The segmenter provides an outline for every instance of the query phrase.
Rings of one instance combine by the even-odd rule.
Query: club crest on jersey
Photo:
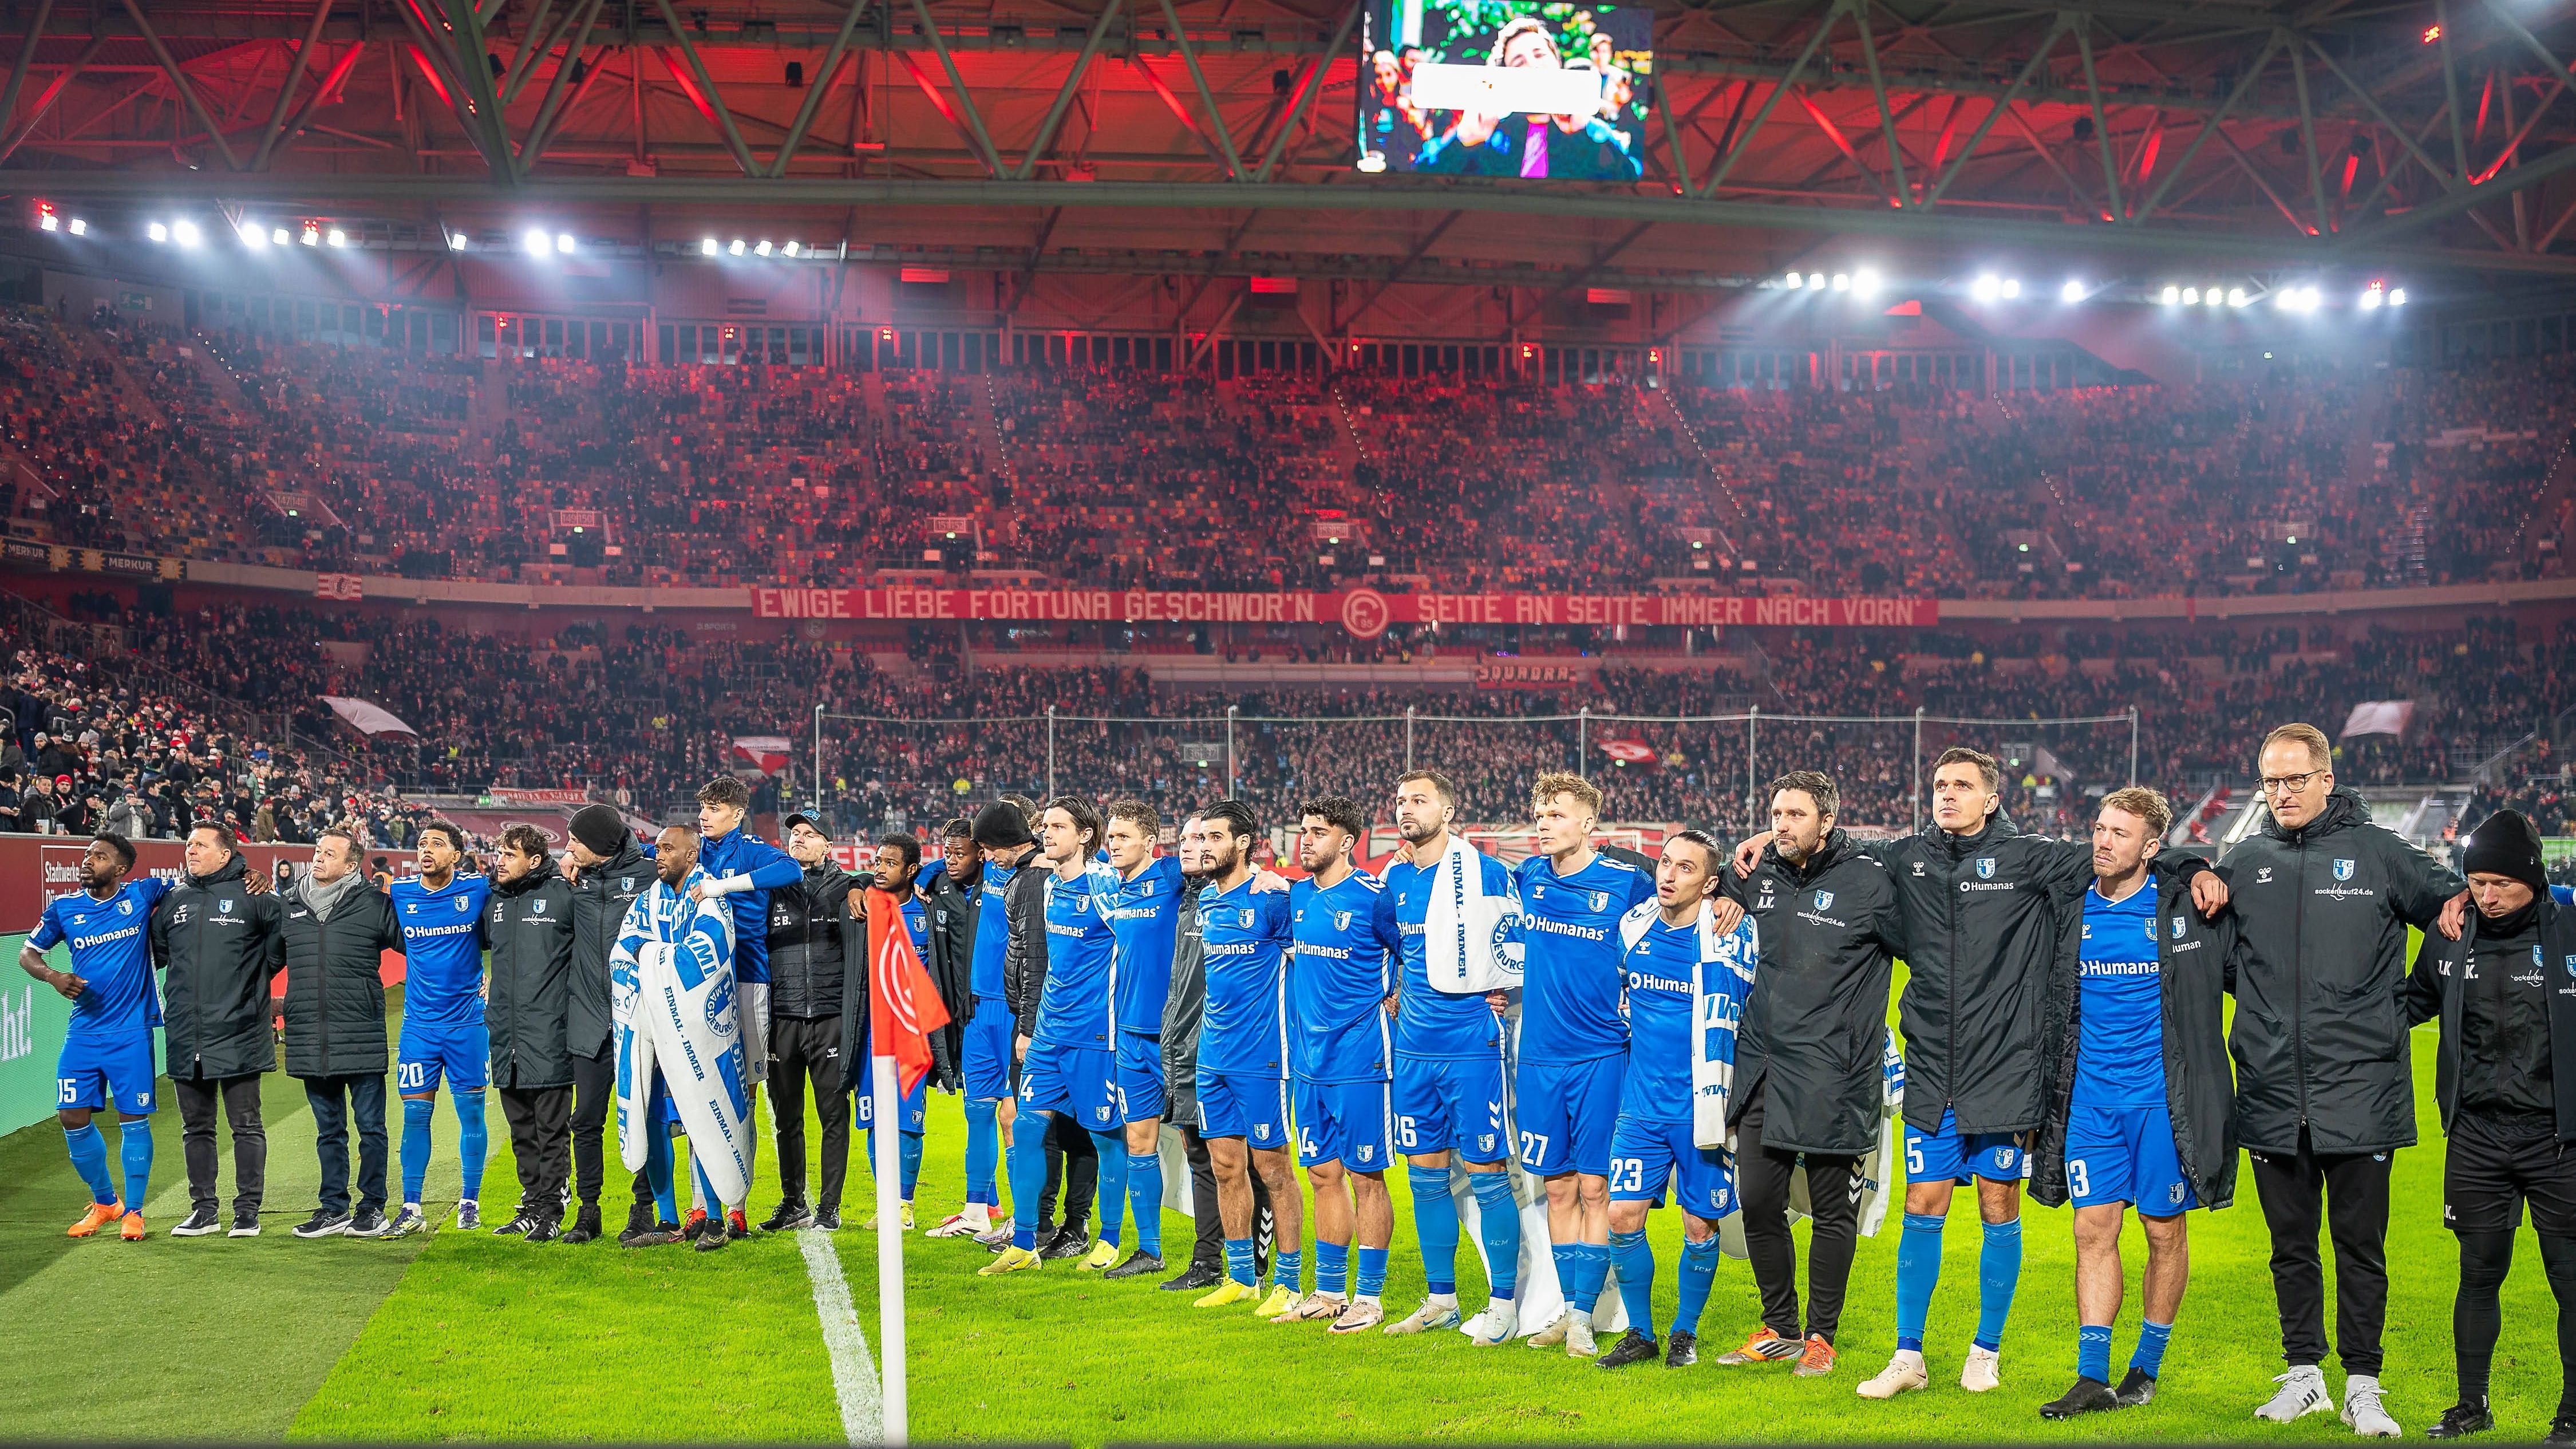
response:
[[[1247,907],[1238,909],[1239,926],[1244,929],[1251,929],[1256,924],[1256,913],[1255,909]]]
[[[1599,890],[1589,891],[1589,903],[1592,911],[1598,913],[1608,909],[1610,902],[1609,892]]]
[[[1975,863],[1978,876],[1982,879],[1990,879],[1994,876],[1997,865],[1996,859],[1991,857],[1978,858]]]
[[[1349,911],[1336,911],[1334,915],[1335,930],[1345,932],[1350,929],[1353,918],[1353,913]]]
[[[454,909],[460,914],[472,912],[472,905],[468,898],[460,894],[453,901]]]
[[[234,902],[228,898],[218,902],[219,914],[228,915],[232,913]]]
[[[2353,858],[2335,858],[2332,863],[2333,877],[2338,881],[2349,881],[2354,874],[2356,862]]]
[[[1830,909],[1835,898],[1833,892],[1820,890],[1814,895],[1814,908],[1820,911]]]
[[[130,916],[133,912],[133,905],[131,899],[121,897],[117,903],[119,914]]]

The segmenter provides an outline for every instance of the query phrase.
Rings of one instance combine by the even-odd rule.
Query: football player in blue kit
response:
[[[1450,844],[1458,797],[1456,785],[1439,771],[1410,771],[1396,782],[1394,816],[1404,847],[1382,872],[1386,891],[1394,899],[1402,954],[1391,1085],[1397,1150],[1408,1158],[1408,1181],[1426,1280],[1426,1302],[1412,1314],[1383,1327],[1387,1334],[1412,1334],[1459,1325],[1455,1266],[1462,1224],[1448,1184],[1453,1151],[1462,1163],[1480,1207],[1480,1238],[1489,1266],[1489,1305],[1471,1327],[1479,1344],[1501,1343],[1516,1332],[1517,1311],[1513,1304],[1521,1239],[1519,1218],[1505,1166],[1504,993],[1459,996],[1431,987],[1423,936],[1434,878]],[[1486,896],[1509,898],[1515,890],[1513,874],[1501,861],[1471,850]]]
[[[1136,1240],[1128,1257],[1104,1271],[1104,1278],[1125,1278],[1163,1271],[1161,1229],[1163,1182],[1158,1160],[1161,1124],[1168,1106],[1160,1032],[1170,990],[1184,884],[1177,859],[1156,854],[1160,814],[1146,802],[1126,798],[1109,805],[1104,837],[1109,866],[1119,879],[1110,910],[1117,956],[1113,1007],[1117,1030],[1114,1058],[1115,1089],[1129,1162],[1127,1186],[1136,1226]],[[1115,1217],[1119,1207],[1103,1198],[1102,1220]]]
[[[1274,1217],[1273,1294],[1255,1310],[1274,1317],[1293,1305],[1302,1282],[1301,1198],[1292,1163],[1285,955],[1291,943],[1290,893],[1261,889],[1250,854],[1259,834],[1256,818],[1242,802],[1226,798],[1201,811],[1207,878],[1197,902],[1204,952],[1204,996],[1195,1088],[1225,1233],[1227,1278],[1193,1304],[1216,1307],[1259,1300],[1251,1175],[1257,1172],[1269,1190]]]
[[[403,1019],[396,1056],[396,1087],[404,1102],[400,1151],[404,1200],[388,1235],[403,1236],[427,1226],[420,1202],[432,1151],[432,1123],[436,1095],[442,1084],[450,1088],[459,1130],[461,1189],[455,1224],[466,1231],[479,1227],[479,1194],[488,1148],[484,1093],[488,1076],[489,1038],[484,1011],[484,926],[491,888],[488,876],[459,872],[466,859],[463,832],[443,819],[422,825],[417,848],[418,875],[394,881],[388,890],[406,946]]]
[[[1367,827],[1358,805],[1335,795],[1302,803],[1297,863],[1309,876],[1291,888],[1293,962],[1289,972],[1292,1088],[1299,1157],[1313,1189],[1317,1292],[1274,1321],[1325,1320],[1338,1335],[1359,1332],[1383,1323],[1382,1293],[1393,1228],[1392,1205],[1384,1175],[1393,1151],[1391,1090],[1392,1018],[1397,1006],[1394,963],[1401,944],[1393,903],[1380,880],[1355,868],[1353,858]],[[1358,1289],[1348,1292],[1353,1235],[1358,1241]]]
[[[1045,883],[1046,972],[1036,1018],[1018,1044],[1022,1057],[1018,1102],[1021,1124],[1013,1130],[1008,1165],[1015,1203],[1036,1202],[1045,1182],[1047,1116],[1066,1116],[1090,1133],[1099,1156],[1100,1234],[1080,1267],[1101,1269],[1115,1263],[1125,1199],[1126,1152],[1114,1081],[1116,940],[1109,917],[1119,884],[1115,872],[1091,859],[1105,828],[1100,812],[1083,798],[1064,794],[1047,802],[1040,814],[1040,846],[1049,878]],[[978,1273],[988,1275],[1038,1268],[1034,1220],[1015,1224],[1013,1246]]]
[[[1573,773],[1547,773],[1534,782],[1531,803],[1539,850],[1517,872],[1521,909],[1517,934],[1525,949],[1515,1106],[1522,1169],[1545,1182],[1553,1257],[1566,1308],[1528,1343],[1589,1359],[1596,1350],[1590,1321],[1609,1272],[1608,1175],[1628,1045],[1628,1024],[1622,1013],[1624,970],[1617,925],[1631,909],[1655,898],[1654,880],[1643,870],[1595,851],[1590,840],[1603,798],[1597,788]]]
[[[146,940],[152,910],[170,890],[170,882],[159,878],[125,879],[136,863],[135,849],[123,835],[103,833],[92,838],[76,870],[77,891],[52,899],[20,951],[20,967],[73,1004],[57,1068],[57,1113],[72,1160],[92,1195],[92,1204],[67,1235],[83,1239],[116,1222],[122,1241],[141,1240],[154,1150],[151,1117],[156,1107],[153,1029],[161,1023],[160,999]],[[113,1106],[118,1113],[123,1189],[121,1198],[93,1114]],[[47,951],[67,942],[72,970],[57,970],[46,962]]]
[[[1655,901],[1635,908],[1620,922],[1629,1038],[1610,1165],[1609,1247],[1631,1326],[1597,1363],[1606,1370],[1663,1357],[1670,1368],[1696,1363],[1696,1330],[1721,1256],[1720,1222],[1737,1210],[1731,1161],[1723,1148],[1700,1147],[1696,1141],[1694,1065],[1700,1053],[1694,1032],[1735,1034],[1758,960],[1758,935],[1738,904],[1714,893],[1725,850],[1701,830],[1685,829],[1667,838],[1655,870]],[[1667,1350],[1658,1350],[1652,1306],[1655,1261],[1645,1230],[1649,1211],[1667,1200],[1682,1208],[1685,1240],[1678,1271],[1679,1299]],[[1714,960],[1703,947],[1703,930],[1715,945]]]

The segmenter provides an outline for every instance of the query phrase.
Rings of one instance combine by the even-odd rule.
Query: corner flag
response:
[[[871,1022],[875,1039],[868,1049],[872,1054],[893,1057],[898,1067],[900,1094],[909,1094],[931,1070],[932,1057],[928,1036],[948,1025],[950,1017],[926,971],[905,924],[899,900],[892,893],[871,888],[865,896],[870,939]]]

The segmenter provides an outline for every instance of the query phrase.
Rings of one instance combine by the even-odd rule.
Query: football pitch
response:
[[[846,1432],[805,1255],[792,1236],[754,1237],[719,1253],[527,1244],[451,1228],[407,1240],[298,1242],[287,1231],[310,1211],[317,1174],[301,1088],[281,1075],[266,1079],[270,1164],[263,1237],[178,1240],[161,1234],[187,1207],[176,1110],[160,1112],[149,1241],[64,1238],[85,1197],[50,1121],[0,1139],[0,1314],[17,1362],[0,1387],[0,1435],[33,1439],[419,1439],[842,1440]],[[2026,1264],[1994,1394],[1965,1394],[1955,1380],[1974,1321],[1979,1232],[1972,1194],[1957,1195],[1929,1339],[1934,1388],[1882,1405],[1853,1394],[1891,1350],[1896,1217],[1859,1248],[1834,1376],[1797,1381],[1783,1365],[1729,1369],[1708,1362],[1757,1324],[1757,1297],[1746,1265],[1726,1259],[1702,1322],[1702,1364],[1682,1371],[1646,1364],[1613,1373],[1526,1346],[1476,1350],[1460,1335],[1327,1337],[1321,1325],[1270,1326],[1240,1308],[1200,1311],[1145,1279],[1112,1285],[1061,1262],[1001,1279],[973,1275],[990,1257],[968,1240],[905,1239],[911,1430],[916,1439],[1095,1444],[1151,1440],[1460,1441],[2347,1439],[2350,1431],[2322,1414],[2282,1429],[2250,1417],[2281,1366],[2263,1223],[2244,1173],[2236,1207],[2192,1216],[2192,1277],[2153,1405],[2063,1425],[2035,1413],[2073,1380],[2076,1346],[2069,1214],[2025,1202]],[[2429,1026],[2414,1035],[2422,1145],[2399,1155],[2390,1241],[2387,1404],[2412,1437],[2453,1400],[2449,1321],[2458,1254],[2440,1219],[2440,1154]],[[2559,1394],[2553,1304],[2527,1227],[2509,1283],[2493,1380],[2499,1440],[2537,1439]],[[963,1126],[956,1099],[934,1095],[918,1211],[927,1225],[961,1199]],[[876,1239],[852,1226],[833,1239],[871,1356],[877,1349]],[[1389,1316],[1408,1312],[1423,1288],[1400,1172]],[[444,1224],[458,1187],[453,1119],[442,1102],[429,1211]],[[1671,1211],[1656,1213],[1657,1318],[1668,1324],[1681,1227]],[[497,1105],[485,1213],[498,1222],[516,1195]],[[2142,1243],[2133,1224],[2125,1250],[2131,1292],[2115,1337],[2115,1376],[2135,1339]],[[605,1207],[612,1232],[623,1220],[627,1192],[612,1147]],[[1472,1309],[1484,1295],[1475,1253],[1461,1249],[1461,1299]],[[854,1162],[846,1222],[868,1217],[873,1188]],[[1185,1258],[1191,1224],[1175,1212],[1165,1222],[1166,1258]],[[755,1220],[776,1201],[765,1178],[753,1190]]]

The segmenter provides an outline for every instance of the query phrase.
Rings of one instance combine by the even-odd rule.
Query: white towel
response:
[[[691,902],[685,892],[697,875],[676,889],[657,882],[631,906],[612,954],[612,1001],[618,1077],[620,1156],[629,1170],[643,1168],[652,1131],[663,1130],[648,1108],[657,1070],[691,1144],[691,1156],[725,1206],[736,1207],[746,1202],[753,1173],[750,1098],[733,964],[733,914],[722,898]]]
[[[1477,994],[1519,987],[1522,980],[1522,948],[1515,935],[1520,911],[1516,891],[1508,886],[1502,894],[1488,893],[1483,855],[1454,833],[1433,875],[1424,928],[1425,966],[1430,986],[1446,994]]]

